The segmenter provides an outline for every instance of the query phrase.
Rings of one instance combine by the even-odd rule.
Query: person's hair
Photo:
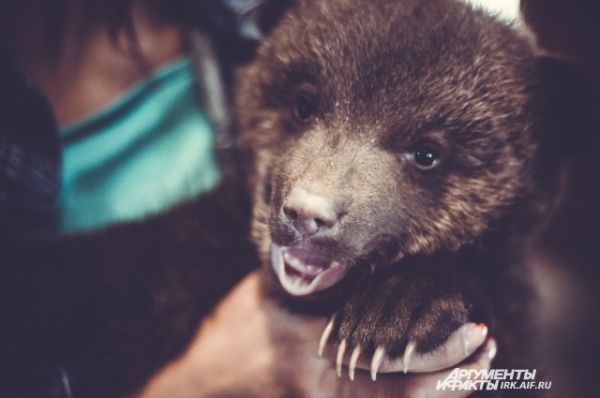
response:
[[[177,24],[185,28],[195,28],[203,30],[225,43],[239,40],[237,18],[234,11],[222,0],[51,0],[1,0],[0,5],[0,43],[4,43],[8,40],[6,32],[9,24],[32,15],[42,16],[42,25],[48,42],[44,44],[51,55],[59,48],[64,35],[64,31],[67,19],[75,13],[81,27],[81,33],[78,37],[85,38],[87,31],[102,25],[113,38],[122,33],[126,33],[134,47],[136,42],[135,32],[132,19],[132,7],[137,6],[144,7],[147,13],[157,21]]]

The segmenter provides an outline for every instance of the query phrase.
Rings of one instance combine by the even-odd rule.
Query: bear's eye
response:
[[[299,93],[295,96],[294,105],[294,114],[297,119],[302,122],[306,122],[310,120],[315,116],[316,110],[316,101],[314,97],[307,93]]]
[[[431,147],[427,146],[419,146],[413,151],[407,154],[407,158],[411,161],[420,169],[424,170],[428,170],[432,169],[438,165],[440,161],[440,155],[438,151]]]

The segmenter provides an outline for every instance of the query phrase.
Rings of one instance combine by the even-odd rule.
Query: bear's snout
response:
[[[290,192],[285,201],[282,207],[281,214],[282,221],[288,225],[301,237],[306,238],[318,234],[323,234],[332,231],[336,226],[339,219],[339,214],[333,201],[324,196],[311,193],[304,189],[299,187],[294,187]]]

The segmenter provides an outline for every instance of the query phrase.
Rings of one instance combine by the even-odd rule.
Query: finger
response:
[[[415,345],[412,341],[407,345],[407,349],[402,357],[394,359],[387,359],[383,361],[379,370],[381,373],[406,372],[420,373],[421,372],[431,372],[448,368],[457,364],[463,361],[475,352],[484,342],[487,336],[488,329],[485,325],[481,324],[468,323],[453,332],[444,344],[433,351],[425,353],[421,353],[415,352]]]
[[[359,359],[353,364],[352,369],[361,369],[370,371],[373,376],[379,373],[414,372],[414,373],[431,372],[448,368],[463,361],[475,352],[484,342],[487,336],[488,328],[483,324],[467,323],[452,333],[445,343],[433,351],[426,353],[419,353],[415,351],[416,346],[413,341],[408,343],[403,356],[395,358],[388,358],[380,349],[376,359],[374,354],[370,356],[363,352]],[[339,350],[332,352],[333,346],[323,344],[325,348],[325,357],[336,358],[336,365],[341,366],[340,364],[348,365],[348,358],[340,357],[338,362]],[[328,326],[323,334],[329,338]]]
[[[450,389],[438,389],[438,382],[443,381],[450,376],[454,369],[446,370],[428,374],[411,375],[407,382],[405,393],[406,398],[436,397],[441,398],[465,398],[473,394],[473,390],[459,390],[453,391]],[[483,350],[479,353],[470,361],[460,366],[460,370],[490,370],[491,363],[497,352],[497,345],[495,339],[489,338]],[[479,372],[479,377],[470,380],[479,380],[482,376]]]

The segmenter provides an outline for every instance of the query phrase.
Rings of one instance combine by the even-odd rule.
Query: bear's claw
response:
[[[324,349],[330,337],[333,330],[334,324],[334,317],[332,317],[326,326],[320,338],[318,349],[318,357],[322,357]]]
[[[372,381],[376,381],[377,371],[378,373],[379,368],[383,362],[385,358],[385,350],[384,348],[380,346],[375,351],[372,358],[371,365],[370,373]]]
[[[351,381],[355,381],[354,380],[355,371],[357,363],[362,351],[360,346],[356,346],[352,352],[349,364],[349,377]]]

